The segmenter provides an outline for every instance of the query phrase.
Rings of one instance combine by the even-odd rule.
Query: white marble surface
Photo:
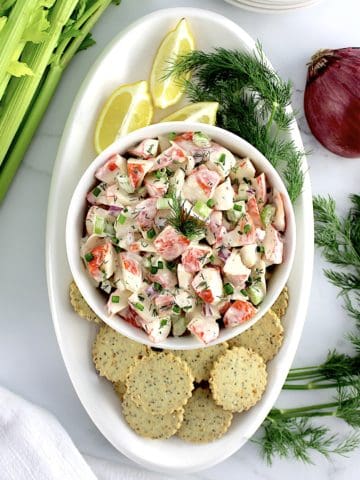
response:
[[[340,210],[344,212],[348,205],[347,194],[358,191],[360,180],[359,160],[341,159],[324,150],[310,134],[302,114],[302,101],[306,70],[305,64],[318,48],[332,47],[359,46],[359,20],[360,8],[358,0],[325,0],[315,7],[279,15],[264,15],[247,12],[218,0],[178,0],[174,2],[163,0],[123,0],[121,7],[109,9],[94,30],[97,46],[78,55],[66,73],[53,101],[6,198],[0,208],[0,246],[2,267],[0,273],[0,360],[0,384],[47,408],[56,415],[67,430],[80,450],[85,454],[129,464],[132,463],[112,448],[97,430],[83,409],[69,381],[56,341],[49,310],[46,287],[44,254],[46,209],[51,174],[58,144],[68,113],[80,84],[96,57],[115,34],[139,17],[154,10],[171,6],[193,6],[211,9],[227,16],[238,23],[254,37],[260,39],[268,56],[283,77],[292,79],[295,87],[294,105],[299,111],[298,119],[306,149],[311,151],[309,162],[314,193],[330,194],[337,200]],[[360,451],[346,459],[337,458],[331,463],[315,455],[313,467],[288,460],[277,460],[269,468],[260,457],[256,446],[249,442],[238,453],[212,469],[181,478],[237,480],[240,476],[249,480],[293,478],[351,480],[359,477]],[[345,317],[336,290],[327,283],[322,274],[323,261],[316,255],[311,301],[307,320],[294,365],[309,365],[321,361],[329,348],[347,349],[343,336],[351,328],[351,321]],[[321,395],[313,393],[301,395],[287,392],[281,394],[277,405],[293,405],[302,401],[321,399]],[[341,422],[332,421],[331,426],[342,434],[347,430]]]

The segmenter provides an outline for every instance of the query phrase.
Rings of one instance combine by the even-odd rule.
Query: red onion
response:
[[[108,209],[109,214],[115,216],[119,215],[122,212],[123,208],[121,207],[115,206],[111,205],[113,206],[110,206],[109,211]]]
[[[307,81],[304,100],[305,115],[312,133],[326,148],[334,153],[343,157],[360,157],[360,48],[343,48],[336,50],[321,50],[314,55],[308,69]]]
[[[231,255],[231,251],[228,249],[224,247],[221,247],[218,254],[218,257],[225,262],[226,262],[227,258]]]

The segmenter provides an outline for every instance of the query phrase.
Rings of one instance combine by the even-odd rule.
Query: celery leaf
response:
[[[11,62],[7,70],[8,73],[16,77],[21,77],[26,75],[33,76],[34,74],[32,70],[30,69],[26,63],[18,61],[14,61],[12,62]]]
[[[48,10],[43,8],[39,8],[30,16],[29,22],[24,32],[22,39],[24,41],[30,41],[34,43],[39,43],[45,40],[47,35],[46,31],[49,27],[50,23],[47,18]]]

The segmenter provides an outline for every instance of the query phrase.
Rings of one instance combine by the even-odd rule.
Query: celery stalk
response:
[[[17,1],[10,13],[6,23],[0,33],[0,83],[2,82],[6,75],[9,66],[13,58],[13,56],[21,40],[28,23],[31,12],[35,9],[38,3],[38,0],[27,0],[25,1]]]
[[[74,38],[67,38],[64,42],[59,44],[54,57],[56,60],[52,63],[45,76],[41,88],[32,104],[28,115],[18,132],[15,144],[11,148],[0,171],[0,202],[2,201],[30,143],[53,95],[64,71],[68,64],[79,48],[82,43],[100,17],[112,2],[112,0],[99,0],[75,23],[74,27],[79,29],[79,35]]]
[[[58,0],[52,10],[49,16],[50,26],[47,39],[39,45],[27,44],[23,53],[23,59],[33,71],[35,75],[14,79],[17,83],[10,99],[5,95],[5,103],[0,116],[0,130],[1,134],[0,151],[0,165],[1,165],[29,106],[44,73],[50,61],[54,50],[59,40],[62,29],[68,20],[79,0]]]

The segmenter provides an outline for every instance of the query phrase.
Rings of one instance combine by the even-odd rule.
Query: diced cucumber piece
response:
[[[272,205],[266,205],[263,209],[260,214],[261,220],[264,226],[266,227],[271,224],[271,223],[276,212],[276,210],[274,206]]]
[[[252,303],[256,306],[261,303],[264,297],[264,293],[261,287],[256,285],[251,285],[246,290],[249,297]]]
[[[198,200],[195,204],[193,208],[194,213],[195,213],[201,217],[201,218],[206,219],[209,217],[212,211],[212,209],[208,207],[206,203],[202,201]]]
[[[236,201],[234,204],[232,209],[228,210],[227,209],[226,215],[229,221],[232,222],[238,222],[243,214],[244,214],[246,209],[244,201]]]
[[[170,198],[159,198],[157,199],[156,208],[159,210],[166,209],[170,209],[172,206],[172,202],[174,201]]]
[[[196,146],[201,147],[209,147],[211,146],[211,142],[210,139],[205,133],[198,131],[199,132],[194,132],[193,137],[193,142]]]
[[[189,321],[187,318],[179,316],[173,316],[171,317],[172,323],[172,332],[174,336],[179,336],[183,335],[186,331]]]
[[[102,235],[104,233],[105,223],[105,218],[101,216],[96,215],[95,217],[94,228],[94,233],[98,235]]]

